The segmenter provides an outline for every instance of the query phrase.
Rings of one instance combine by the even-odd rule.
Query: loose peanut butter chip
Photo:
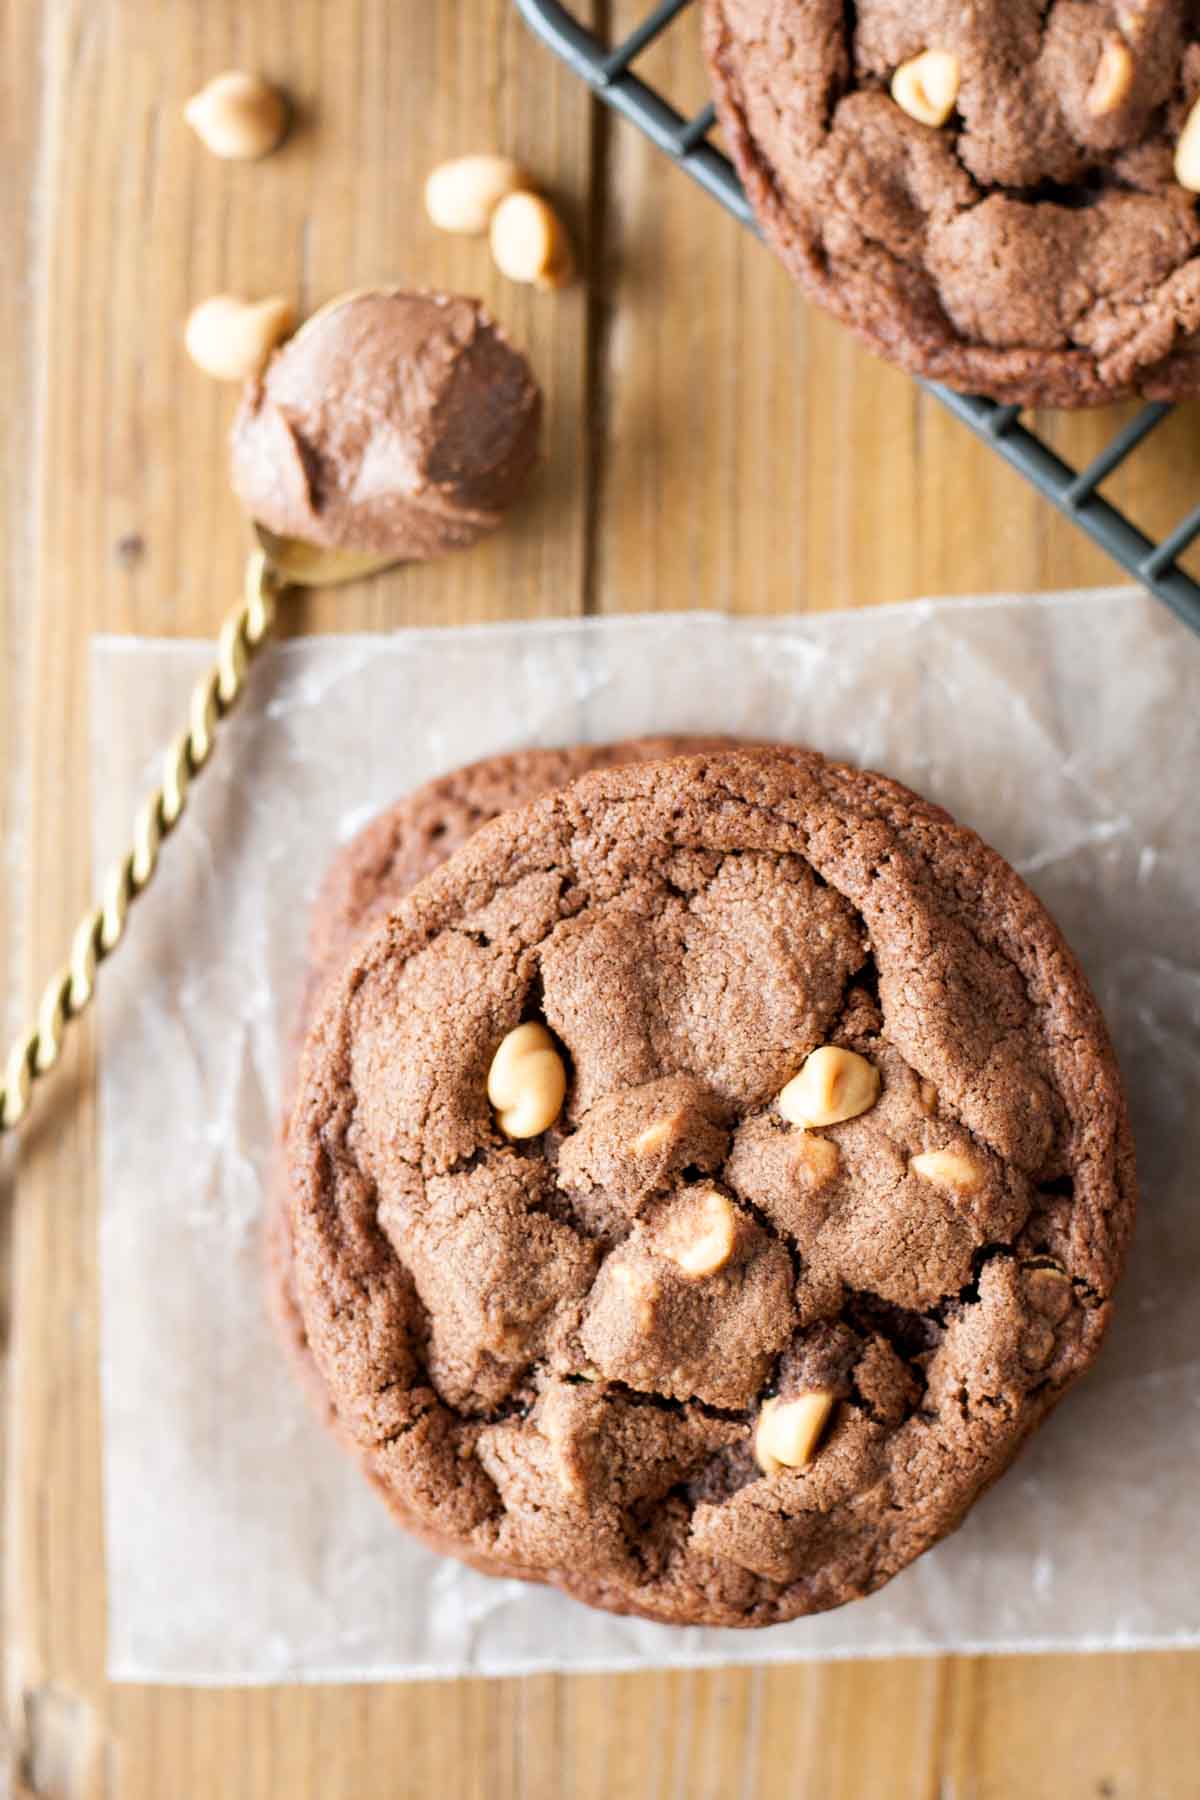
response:
[[[698,1193],[693,1203],[676,1212],[667,1228],[659,1234],[655,1247],[687,1276],[698,1279],[714,1274],[729,1262],[735,1248],[737,1216],[729,1200],[717,1190],[710,1188]]]
[[[859,1116],[874,1105],[880,1091],[880,1076],[876,1067],[857,1053],[833,1046],[821,1046],[807,1058],[799,1074],[783,1088],[778,1100],[779,1112],[789,1123],[808,1128],[830,1125]]]
[[[910,1160],[910,1169],[915,1175],[937,1187],[964,1195],[978,1193],[986,1178],[986,1171],[982,1165],[963,1151],[946,1149],[917,1154]]]
[[[542,196],[527,192],[514,192],[505,196],[496,207],[490,222],[490,245],[493,258],[501,273],[516,282],[529,283],[541,289],[557,289],[569,285],[575,274],[574,258],[565,228],[552,206]]]
[[[425,206],[432,223],[445,232],[467,235],[483,235],[487,231],[496,208],[508,194],[524,189],[527,185],[523,171],[513,159],[493,154],[471,154],[440,164],[428,177],[425,188]]]
[[[532,1138],[547,1130],[559,1116],[566,1093],[566,1068],[549,1030],[539,1022],[526,1022],[508,1033],[494,1055],[487,1080],[487,1093],[505,1135],[514,1140]]]
[[[824,1391],[815,1390],[790,1398],[774,1398],[765,1402],[760,1412],[754,1438],[754,1455],[764,1473],[771,1476],[783,1468],[802,1469],[810,1463],[829,1419],[834,1403],[834,1395]]]
[[[217,380],[242,381],[259,375],[277,346],[295,327],[295,308],[287,298],[276,297],[253,304],[234,295],[222,294],[197,304],[187,319],[184,336],[185,347],[193,363]]]
[[[226,160],[256,160],[272,152],[286,135],[289,109],[281,94],[259,76],[241,71],[227,71],[213,78],[187,102],[183,112],[187,123],[212,153]]]
[[[960,88],[960,67],[958,57],[946,50],[929,49],[900,65],[894,73],[891,86],[892,99],[910,116],[919,122],[935,128],[945,124],[954,110]]]

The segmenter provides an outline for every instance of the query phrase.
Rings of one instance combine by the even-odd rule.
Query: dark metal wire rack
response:
[[[1200,634],[1200,586],[1177,562],[1200,532],[1200,503],[1162,540],[1153,541],[1097,490],[1155,430],[1173,409],[1162,403],[1147,404],[1134,415],[1083,470],[1075,470],[1020,420],[1021,408],[954,392],[934,382],[921,384],[1182,619]],[[652,142],[748,228],[757,233],[757,224],[732,163],[710,140],[717,119],[711,103],[689,118],[633,71],[634,62],[697,0],[661,0],[620,43],[608,47],[559,0],[516,0],[530,26],[603,102],[638,126]]]

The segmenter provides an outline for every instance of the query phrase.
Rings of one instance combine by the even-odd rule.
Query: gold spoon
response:
[[[248,561],[242,600],[220,627],[216,662],[193,688],[188,726],[164,752],[162,783],[146,797],[135,818],[132,849],[111,869],[104,884],[102,903],[88,912],[76,928],[68,961],[45,985],[33,1022],[12,1049],[0,1074],[0,1135],[16,1127],[27,1114],[35,1081],[49,1072],[60,1059],[65,1029],[92,1002],[98,966],[111,955],[125,934],[129,907],[152,880],[162,842],[172,833],[185,809],[191,784],[210,760],[218,728],[243,693],[250,663],[273,632],[277,601],[287,588],[334,586],[387,568],[395,559],[317,546],[275,534],[255,522],[258,547]]]

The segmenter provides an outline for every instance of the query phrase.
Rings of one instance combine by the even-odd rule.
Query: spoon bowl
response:
[[[284,585],[312,588],[334,586],[369,576],[395,564],[397,558],[369,553],[319,546],[300,539],[278,535],[255,521],[253,527],[259,546],[272,569]]]

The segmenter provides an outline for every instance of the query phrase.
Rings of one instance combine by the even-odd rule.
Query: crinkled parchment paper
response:
[[[782,621],[677,616],[297,641],[267,654],[101,987],[103,1377],[111,1673],[124,1679],[222,1682],[626,1668],[931,1651],[1198,1644],[1200,1636],[1200,924],[1200,644],[1149,600],[1126,593],[948,603]],[[890,771],[972,823],[1031,879],[1083,957],[1111,1022],[1133,1097],[1145,1203],[1116,1325],[1099,1365],[957,1535],[869,1600],[835,1613],[755,1633],[679,1630],[595,1614],[548,1590],[478,1576],[409,1542],[308,1411],[272,1338],[261,1300],[260,1218],[287,1032],[300,983],[308,906],[331,851],[399,792],[450,766],[502,749],[673,729],[776,735]],[[93,650],[97,867],[116,853],[210,647],[104,639]]]

